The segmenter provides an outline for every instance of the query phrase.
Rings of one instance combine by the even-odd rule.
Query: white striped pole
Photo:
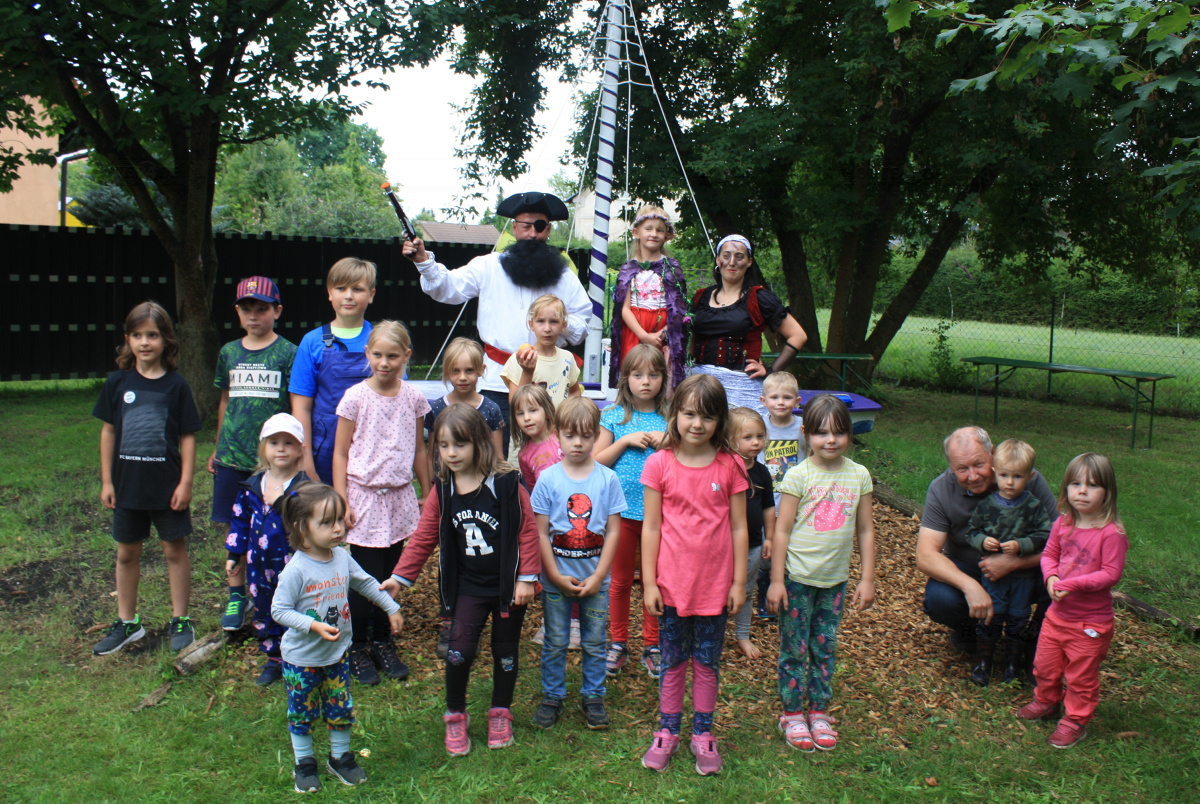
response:
[[[601,109],[595,192],[594,222],[589,273],[588,293],[592,301],[592,316],[590,320],[585,349],[584,381],[596,383],[601,379],[601,357],[606,279],[607,250],[609,230],[616,122],[617,89],[620,65],[620,50],[624,25],[624,0],[610,0],[608,7],[607,42],[600,97]],[[611,348],[619,348],[619,344],[613,344]]]

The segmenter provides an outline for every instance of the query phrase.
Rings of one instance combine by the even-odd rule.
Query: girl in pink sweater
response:
[[[1053,526],[1041,559],[1041,571],[1052,601],[1040,633],[1034,667],[1037,684],[1034,701],[1018,709],[1017,717],[1028,720],[1043,720],[1058,717],[1061,704],[1065,703],[1065,713],[1047,742],[1055,748],[1068,748],[1083,739],[1099,699],[1099,666],[1107,654],[1113,637],[1114,617],[1111,590],[1121,579],[1129,543],[1117,510],[1117,488],[1113,466],[1105,456],[1087,452],[1074,458],[1067,468],[1059,498],[1060,517]]]

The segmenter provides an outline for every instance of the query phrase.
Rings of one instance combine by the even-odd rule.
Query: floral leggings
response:
[[[788,601],[787,609],[779,614],[781,645],[778,666],[778,685],[784,711],[790,713],[803,711],[806,694],[812,711],[826,711],[832,696],[831,684],[834,672],[837,632],[843,612],[846,582],[827,588],[815,587],[787,579],[785,583]]]

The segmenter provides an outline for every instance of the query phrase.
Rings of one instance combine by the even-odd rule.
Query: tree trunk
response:
[[[866,341],[866,350],[876,358],[871,367],[872,375],[875,366],[932,280],[950,248],[958,239],[966,220],[958,211],[963,203],[972,198],[978,198],[994,184],[1001,171],[1001,165],[992,165],[983,169],[956,196],[913,272],[882,314]]]

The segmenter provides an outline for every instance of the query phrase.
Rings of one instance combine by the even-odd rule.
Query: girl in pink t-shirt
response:
[[[347,502],[346,539],[353,557],[364,570],[377,579],[386,581],[402,552],[404,542],[415,530],[421,513],[413,483],[414,475],[423,492],[430,488],[429,467],[423,437],[423,417],[431,408],[421,392],[401,380],[412,351],[408,330],[399,322],[383,321],[372,328],[365,351],[373,376],[347,390],[337,408],[338,423],[332,466],[333,486]],[[379,684],[379,671],[398,681],[408,676],[408,668],[398,657],[393,646],[389,620],[367,599],[352,590],[350,603],[353,638],[350,657],[351,673],[360,684]]]
[[[1121,580],[1129,543],[1117,510],[1117,487],[1112,463],[1104,456],[1089,452],[1075,457],[1067,467],[1058,502],[1060,517],[1053,526],[1041,558],[1041,568],[1051,602],[1040,631],[1033,670],[1037,683],[1034,700],[1019,709],[1016,716],[1028,720],[1044,720],[1056,718],[1065,701],[1065,714],[1047,741],[1055,748],[1067,748],[1082,740],[1099,700],[1099,666],[1109,651],[1115,622],[1111,590]]]
[[[518,453],[518,461],[524,485],[531,493],[541,472],[562,460],[563,454],[556,435],[554,403],[545,388],[537,385],[524,385],[514,389],[510,400],[512,441]]]
[[[718,670],[728,616],[744,603],[748,545],[745,493],[749,485],[742,462],[732,447],[728,430],[728,408],[724,387],[712,376],[700,374],[685,379],[677,388],[669,411],[666,447],[649,458],[642,473],[645,495],[642,549],[643,596],[647,610],[660,618],[661,677],[660,694],[660,727],[641,763],[646,767],[663,772],[679,744],[688,663],[693,667],[693,713],[691,744],[698,774],[711,775],[721,771],[721,760],[711,731],[718,689]]]

